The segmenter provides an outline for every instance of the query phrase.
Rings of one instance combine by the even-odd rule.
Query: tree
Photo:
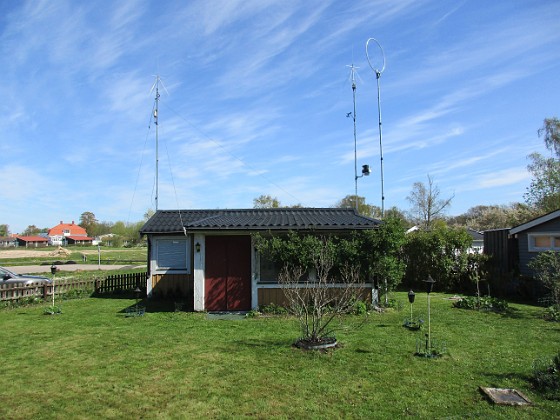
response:
[[[22,233],[23,236],[32,236],[37,235],[42,232],[42,230],[34,225],[29,225]]]
[[[6,224],[0,224],[0,237],[4,237],[9,235],[9,226]]]
[[[417,182],[413,184],[413,188],[407,200],[411,203],[412,207],[410,212],[413,219],[417,224],[422,224],[425,229],[431,228],[434,220],[442,217],[445,211],[451,204],[454,195],[445,199],[440,197],[441,193],[439,187],[434,184],[432,176],[428,175],[428,186],[421,182]]]
[[[277,208],[281,207],[280,202],[276,197],[273,197],[269,195],[262,195],[257,198],[253,199],[253,208],[259,209],[266,208]]]
[[[547,213],[556,210],[560,208],[560,120],[555,117],[551,118],[546,118],[542,128],[538,130],[539,137],[544,136],[545,147],[551,152],[552,157],[546,157],[537,152],[532,153],[528,157],[530,161],[527,167],[533,178],[525,196],[526,202],[535,207],[543,213]]]
[[[80,221],[79,225],[83,228],[91,235],[93,234],[97,225],[98,221],[96,218],[94,213],[90,212],[83,212],[80,217]]]
[[[407,265],[407,281],[418,284],[430,276],[437,281],[440,288],[446,290],[453,290],[457,288],[467,268],[467,250],[472,244],[472,238],[467,232],[465,228],[451,228],[443,223],[435,223],[431,230],[418,230],[408,235],[404,249]]]
[[[154,210],[150,208],[144,213],[143,217],[143,221],[146,221],[150,219],[155,213],[155,211]]]
[[[393,217],[385,218],[381,225],[376,230],[370,230],[358,233],[360,240],[358,244],[359,248],[363,253],[363,260],[367,261],[368,271],[369,277],[377,279],[382,284],[385,297],[385,304],[388,304],[388,294],[400,284],[405,274],[406,266],[403,257],[403,247],[406,241],[404,224],[401,219]]]
[[[472,207],[465,213],[448,219],[448,223],[453,226],[460,226],[469,227],[478,231],[482,231],[494,229],[510,228],[526,222],[538,216],[534,210],[526,204],[520,203],[512,203],[508,205],[480,205]]]
[[[336,203],[334,207],[339,208],[356,208],[356,201],[357,203],[357,209],[359,214],[364,216],[373,218],[377,218],[381,217],[381,209],[375,205],[366,204],[365,197],[353,195],[348,195]]]

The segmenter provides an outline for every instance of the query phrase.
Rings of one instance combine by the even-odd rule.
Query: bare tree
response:
[[[432,177],[428,173],[428,186],[421,182],[417,182],[413,184],[413,188],[407,199],[412,204],[411,215],[417,224],[421,224],[428,230],[432,225],[433,221],[442,216],[450,205],[454,195],[449,198],[441,198],[441,192],[438,186],[434,184]]]
[[[336,265],[341,259],[341,249],[332,238],[318,237],[310,235],[300,236],[291,233],[287,238],[272,237],[270,238],[256,237],[256,245],[261,253],[282,264],[278,279],[284,293],[287,309],[299,319],[302,335],[297,345],[318,344],[328,342],[333,336],[333,321],[339,316],[351,310],[363,291],[363,282],[360,278],[360,266],[349,261]]]

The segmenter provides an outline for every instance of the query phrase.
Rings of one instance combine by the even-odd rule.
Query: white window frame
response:
[[[542,252],[551,250],[554,251],[560,251],[560,246],[554,247],[554,238],[560,238],[560,232],[540,232],[538,233],[532,233],[528,234],[528,248],[529,252]],[[549,237],[549,247],[539,247],[535,246],[535,239],[538,237]]]
[[[153,266],[156,272],[166,272],[171,271],[179,273],[185,273],[190,274],[192,269],[191,264],[191,236],[185,237],[159,237],[155,238],[153,248]],[[179,247],[183,247],[184,264],[178,265],[160,265],[160,257],[159,259],[160,244],[165,242],[165,243],[172,242],[178,242]]]

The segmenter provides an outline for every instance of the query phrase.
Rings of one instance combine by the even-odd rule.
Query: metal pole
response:
[[[355,208],[358,212],[358,185],[357,162],[357,146],[356,123],[356,85],[354,79],[354,67],[352,67],[352,75],[353,105],[353,124],[354,144],[355,166]]]
[[[427,299],[428,305],[428,349],[427,349],[431,354],[431,324],[430,305],[430,295],[428,292],[428,301]]]
[[[377,89],[378,111],[379,134],[380,156],[381,186],[381,217],[384,218],[384,182],[383,161],[382,138],[382,125],[381,114],[380,91],[380,84],[379,80],[385,68],[385,55],[380,43],[374,38],[369,38],[366,43],[366,56],[371,69],[375,72],[377,81]],[[381,69],[377,68],[372,63],[369,56],[368,47],[371,40],[376,43],[380,50],[383,58]]]
[[[159,76],[157,76],[156,83],[155,109],[154,112],[154,120],[156,127],[156,157],[155,168],[156,172],[155,203],[155,210],[158,211],[159,183],[159,166],[158,135],[158,131],[159,123],[158,125],[159,109]]]
[[[380,161],[381,183],[381,217],[384,217],[384,180],[383,159],[382,136],[382,122],[381,115],[380,92],[380,84],[379,80],[382,72],[376,71],[377,87],[378,112],[379,132]]]

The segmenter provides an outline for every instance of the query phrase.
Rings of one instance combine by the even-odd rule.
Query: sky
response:
[[[382,127],[384,206],[410,210],[409,195],[415,182],[426,182],[430,175],[444,198],[454,196],[448,215],[459,215],[473,206],[522,202],[531,178],[526,169],[530,152],[548,153],[537,133],[546,117],[560,116],[558,99],[560,90],[560,3],[556,0],[439,1],[421,0],[279,0],[123,1],[38,0],[0,2],[0,50],[1,84],[0,155],[2,159],[0,224],[8,224],[12,233],[22,232],[30,225],[49,229],[61,221],[78,223],[82,212],[93,212],[99,221],[137,223],[149,209],[185,209],[252,208],[254,198],[270,194],[286,206],[330,207],[355,191],[355,165],[370,164],[371,176],[357,179],[358,193],[369,204],[381,206],[381,169],[376,70],[386,65],[379,79]],[[356,160],[354,152],[353,96],[350,64],[356,67]],[[155,80],[159,74],[159,125],[154,124]],[[158,165],[156,185],[156,144]]]

